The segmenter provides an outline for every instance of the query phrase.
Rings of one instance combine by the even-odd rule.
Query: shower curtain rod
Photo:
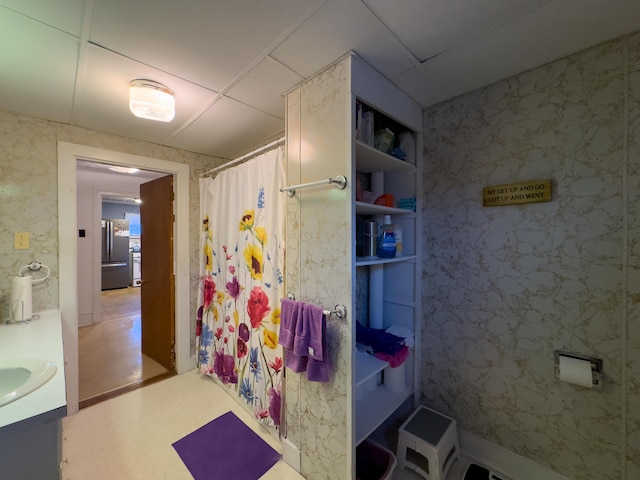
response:
[[[214,168],[200,175],[200,177],[205,177],[212,174],[216,172],[233,166],[237,164],[250,159],[265,152],[275,148],[280,145],[285,144],[285,138],[283,137],[262,147],[261,147],[256,150],[224,164]]]

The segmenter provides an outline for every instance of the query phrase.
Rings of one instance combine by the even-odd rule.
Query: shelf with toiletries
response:
[[[364,266],[371,265],[386,264],[402,262],[411,262],[415,263],[416,255],[404,255],[402,256],[397,256],[393,258],[364,257],[356,257],[356,266]]]
[[[398,215],[407,216],[415,216],[415,212],[405,209],[394,207],[388,207],[383,205],[379,205],[360,201],[355,202],[356,209],[356,213],[360,215],[384,215],[386,214],[398,216]]]
[[[386,171],[388,172],[396,170],[405,171],[415,173],[416,169],[415,165],[405,160],[402,160],[364,143],[356,139],[355,143],[356,147],[356,155],[358,159],[358,170],[364,173],[369,173],[381,171]]]
[[[420,220],[418,202],[420,164],[416,161],[420,156],[421,140],[420,135],[421,121],[414,110],[396,109],[402,102],[386,105],[391,111],[385,114],[377,99],[356,98],[356,115],[354,140],[355,200],[354,226],[356,237],[356,283],[359,294],[355,309],[362,324],[377,331],[399,325],[405,329],[411,339],[410,354],[399,368],[391,368],[389,363],[355,348],[355,378],[356,444],[360,443],[411,397],[414,403],[419,401],[416,346],[419,342],[420,304]],[[370,239],[376,225],[379,229],[376,254],[380,253],[380,235],[389,219],[393,225],[394,235],[399,235],[396,254],[391,258],[380,258],[376,256],[359,256],[371,252]]]
[[[416,262],[417,257],[416,242],[416,226],[417,218],[416,213],[408,210],[376,206],[370,209],[361,209],[356,206],[356,233],[357,237],[356,266],[397,263],[398,262]],[[385,219],[388,214],[393,220],[394,235],[397,234],[395,256],[388,258],[381,258],[378,254],[377,247],[374,252],[370,246],[365,246],[367,242],[370,242],[371,228],[381,230]],[[374,242],[379,243],[380,231]],[[387,212],[395,211],[393,215]]]

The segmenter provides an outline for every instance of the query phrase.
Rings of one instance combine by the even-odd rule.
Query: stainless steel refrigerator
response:
[[[122,288],[127,288],[129,281],[129,221],[122,219],[102,219],[102,290]]]

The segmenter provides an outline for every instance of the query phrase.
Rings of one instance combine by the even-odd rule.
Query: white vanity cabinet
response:
[[[0,479],[21,479],[56,480],[60,478],[59,468],[62,457],[62,418],[67,414],[64,356],[61,315],[59,311],[50,310],[39,313],[38,317],[25,324],[0,324],[0,359],[4,361],[18,361],[28,356],[56,364],[56,371],[52,378],[30,393],[0,407]]]

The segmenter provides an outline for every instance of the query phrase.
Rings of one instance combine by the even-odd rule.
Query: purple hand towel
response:
[[[280,333],[278,343],[284,346],[285,352],[285,366],[296,373],[307,372],[307,380],[312,381],[324,382],[329,380],[329,372],[326,351],[326,321],[322,308],[300,302],[284,299],[281,303],[281,318]]]
[[[307,349],[308,353],[307,374],[308,381],[325,382],[329,382],[329,373],[328,356],[326,350],[326,319],[322,309],[316,306],[305,304],[303,308],[303,322],[307,336]]]
[[[284,357],[286,367],[297,373],[306,371],[307,360],[307,356],[299,356],[294,353],[294,345],[296,341],[296,332],[298,325],[302,323],[303,307],[304,303],[282,298],[281,305],[281,320],[279,338],[278,343],[284,347],[285,354]]]
[[[325,329],[323,309],[313,305],[304,303],[302,306],[302,321],[297,323],[293,350],[296,355],[301,356],[306,356],[318,360],[323,360],[323,350],[322,339],[324,335],[323,329]]]
[[[281,304],[281,313],[280,320],[281,320],[278,343],[282,345],[286,349],[293,349],[294,341],[296,333],[297,322],[302,319],[302,303],[286,299],[282,299]]]

